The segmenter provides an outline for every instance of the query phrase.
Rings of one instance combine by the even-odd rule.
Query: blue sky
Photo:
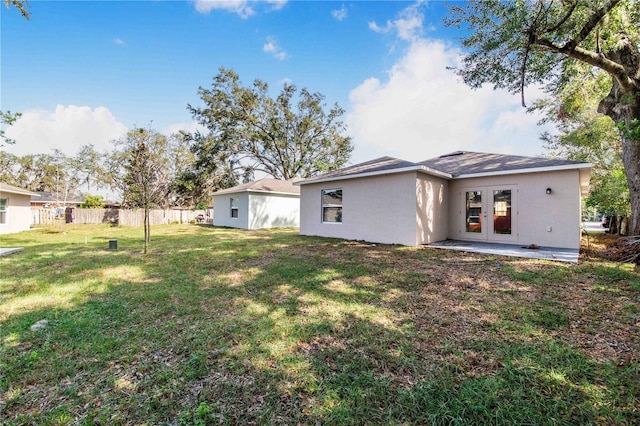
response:
[[[242,1],[30,1],[31,20],[25,20],[15,8],[1,10],[1,110],[23,113],[23,117],[5,132],[18,143],[5,149],[16,154],[50,153],[55,147],[72,156],[83,144],[93,143],[100,151],[112,148],[109,142],[135,126],[148,126],[164,132],[196,128],[186,104],[199,105],[198,86],[208,87],[221,66],[234,69],[246,86],[256,78],[268,82],[275,96],[285,81],[326,95],[327,109],[336,102],[348,111],[343,118],[356,148],[351,162],[365,161],[384,154],[417,161],[459,149],[529,155],[543,154],[536,117],[520,108],[519,97],[487,88],[471,91],[446,67],[457,66],[460,56],[456,30],[443,26],[442,17],[448,12],[443,1]],[[531,88],[527,93],[529,100],[539,93]]]

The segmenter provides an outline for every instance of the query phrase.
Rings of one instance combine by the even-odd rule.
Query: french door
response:
[[[465,238],[499,242],[510,242],[517,241],[517,185],[504,185],[500,186],[471,187],[464,189],[461,194],[463,198],[463,207],[461,211],[462,221],[462,233]]]

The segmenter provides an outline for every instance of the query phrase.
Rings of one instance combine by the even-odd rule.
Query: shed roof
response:
[[[299,195],[300,191],[299,186],[294,186],[293,183],[301,179],[297,178],[286,180],[282,180],[270,178],[263,178],[258,180],[257,180],[215,192],[213,196],[237,193],[248,192],[261,192],[268,193],[291,194]]]
[[[1,182],[0,183],[0,192],[12,193],[17,194],[39,197],[39,195],[38,194],[31,191]]]

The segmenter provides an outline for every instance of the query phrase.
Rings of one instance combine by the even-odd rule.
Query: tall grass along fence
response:
[[[136,227],[144,225],[144,211],[140,209],[138,210],[114,209],[85,209],[75,208],[73,216],[73,223],[78,224],[93,224],[108,223],[116,225]],[[157,225],[175,223],[188,223],[192,221],[196,221],[199,215],[205,216],[205,210],[195,210],[173,209],[168,210],[154,209],[149,211],[150,225]],[[65,221],[65,216],[57,217],[55,210],[43,209],[32,209],[32,225],[56,224]]]

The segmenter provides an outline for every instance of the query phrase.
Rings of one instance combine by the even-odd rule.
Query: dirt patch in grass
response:
[[[592,235],[583,234],[581,238],[581,254],[584,260],[591,258],[596,259],[601,259],[608,260],[607,252],[607,248],[619,239],[620,236],[603,233],[598,234],[590,234]]]

